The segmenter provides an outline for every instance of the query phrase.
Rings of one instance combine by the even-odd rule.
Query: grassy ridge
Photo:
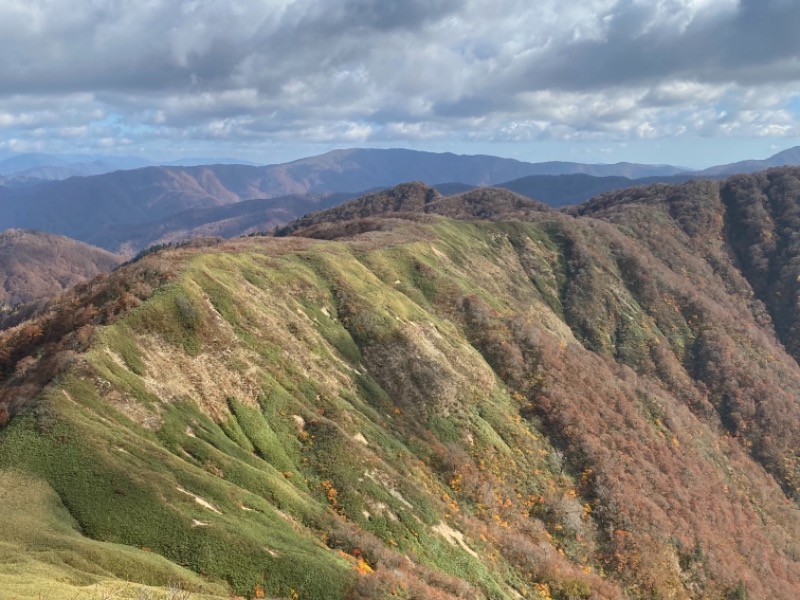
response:
[[[720,431],[713,378],[694,364],[698,352],[717,350],[703,326],[730,335],[729,354],[780,352],[750,330],[747,314],[706,314],[705,324],[693,318],[713,292],[700,289],[690,307],[681,287],[687,282],[649,250],[605,223],[544,215],[539,223],[476,223],[433,218],[344,242],[319,243],[256,239],[232,243],[225,251],[185,252],[176,274],[141,305],[95,333],[89,350],[71,363],[28,412],[17,416],[0,434],[0,477],[16,524],[44,520],[45,527],[16,527],[3,548],[22,554],[40,586],[90,591],[89,585],[127,582],[163,587],[175,581],[197,594],[313,598],[604,598],[701,597],[725,599],[743,589],[760,598],[794,578],[800,518],[765,473],[756,451]],[[764,559],[754,566],[733,532],[734,524],[758,543]],[[780,362],[762,368],[800,388],[799,374]],[[762,565],[781,565],[786,577],[772,582],[759,577]],[[16,566],[3,565],[0,574],[11,582]],[[728,490],[724,496],[709,498],[713,486]],[[16,597],[34,597],[35,591],[20,587]],[[49,543],[64,550],[38,553]],[[717,526],[705,515],[714,508]]]

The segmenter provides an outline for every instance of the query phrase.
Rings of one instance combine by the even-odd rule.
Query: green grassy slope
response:
[[[640,219],[638,205],[606,220],[527,212],[529,222],[454,221],[435,216],[395,218],[353,239],[333,241],[257,238],[151,256],[97,284],[110,290],[149,272],[158,281],[116,313],[98,309],[80,336],[37,334],[47,345],[30,345],[32,323],[1,334],[6,348],[0,404],[16,414],[0,433],[0,474],[7,526],[0,565],[0,582],[18,585],[11,597],[36,598],[40,588],[68,598],[103,585],[153,586],[163,594],[172,582],[200,597],[369,598],[790,598],[800,585],[800,512],[795,504],[799,371],[746,300],[750,288],[720,250],[723,235],[712,232],[704,256],[680,219],[659,204]],[[711,188],[686,200],[694,208],[716,202]],[[20,572],[30,573],[30,584],[14,584]]]

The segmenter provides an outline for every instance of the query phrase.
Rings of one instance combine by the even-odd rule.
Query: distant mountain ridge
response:
[[[25,153],[11,156],[0,160],[0,178],[10,178],[14,180],[61,180],[77,176],[88,176],[99,175],[115,171],[136,169],[151,166],[169,165],[174,166],[193,166],[209,164],[245,164],[254,166],[258,163],[232,158],[182,158],[173,160],[153,161],[133,156],[114,156],[71,154],[62,155],[38,153]]]
[[[201,232],[225,231],[232,236],[285,223],[317,208],[321,194],[343,194],[342,201],[367,191],[383,189],[410,181],[421,181],[451,195],[477,186],[500,186],[552,206],[581,203],[600,193],[657,182],[676,183],[693,178],[722,177],[721,171],[684,172],[680,167],[626,163],[595,165],[557,161],[534,163],[483,155],[472,156],[398,149],[352,149],[335,151],[282,164],[262,166],[225,164],[193,166],[150,166],[58,181],[42,181],[42,177],[54,177],[71,166],[43,166],[52,158],[47,155],[20,155],[0,161],[0,229],[29,228],[64,235],[116,252],[135,253],[152,243],[181,240]],[[785,163],[800,159],[800,149],[790,149],[763,161],[717,168],[749,168],[766,163]],[[215,210],[245,201],[264,200],[292,197],[294,204],[283,202],[277,212],[268,201],[228,212]],[[24,166],[41,177],[20,174],[2,177],[3,172]],[[86,156],[61,157],[65,160],[86,160]],[[261,208],[272,213],[258,215]],[[220,222],[208,221],[218,215]]]
[[[7,186],[1,190],[5,208],[0,212],[0,230],[15,227],[29,228],[56,233],[115,250],[127,241],[123,233],[119,240],[99,239],[99,232],[156,222],[185,211],[229,205],[240,201],[328,193],[357,193],[364,190],[385,188],[409,181],[424,181],[428,184],[459,182],[463,185],[491,185],[538,173],[588,172],[592,173],[673,174],[677,168],[640,165],[587,165],[557,162],[535,164],[488,156],[464,156],[397,149],[389,150],[352,149],[335,151],[285,164],[260,167],[239,164],[186,167],[148,167],[32,185]],[[287,220],[301,215],[294,212]]]
[[[266,167],[295,175],[323,170],[329,167],[341,173],[352,168],[355,163],[387,171],[380,159],[375,157],[388,156],[396,163],[395,168],[412,168],[419,173],[422,163],[434,166],[438,173],[445,169],[452,171],[455,164],[472,168],[477,167],[481,176],[475,180],[474,171],[450,181],[472,185],[491,185],[530,175],[560,175],[581,173],[598,177],[618,176],[633,179],[679,175],[719,176],[752,172],[775,166],[800,165],[800,147],[789,148],[762,160],[754,159],[714,166],[699,170],[666,164],[644,164],[625,162],[599,164],[562,161],[528,162],[488,155],[465,155],[419,151],[399,148],[388,149],[355,148],[334,150],[320,155],[303,158],[289,162],[270,165]],[[184,166],[232,165],[261,166],[261,163],[230,157],[187,157],[168,160],[150,160],[134,156],[115,156],[80,154],[23,153],[3,156],[0,160],[0,177],[19,176],[35,179],[63,179],[73,176],[89,176],[120,170],[127,170],[152,166]],[[411,176],[408,180],[428,178]],[[447,183],[438,179],[429,183]],[[492,165],[487,175],[487,165]],[[349,166],[342,168],[349,161]]]
[[[152,164],[151,162],[137,157],[125,156],[118,157],[114,156],[71,154],[61,155],[38,153],[25,153],[11,156],[0,161],[0,176],[21,176],[44,179],[61,179],[73,176],[86,176],[100,174],[116,170],[140,168]]]
[[[620,176],[610,176],[600,177],[580,173],[565,175],[533,175],[499,184],[495,187],[504,188],[534,199],[544,202],[551,206],[557,207],[582,203],[598,195],[609,191],[647,185],[654,183],[667,183],[676,184],[699,178],[692,174],[659,176],[647,177],[636,179]]]
[[[486,155],[463,155],[417,151],[404,149],[355,149],[338,150],[281,164],[268,165],[269,168],[294,174],[307,174],[329,167],[342,172],[356,164],[386,172],[387,166],[380,164],[388,159],[395,162],[394,169],[412,169],[415,173],[427,168],[438,173],[445,169],[460,175],[455,181],[477,185],[487,185],[526,175],[554,175],[572,173],[583,173],[599,176],[617,175],[632,178],[657,175],[670,175],[686,171],[688,169],[666,165],[647,165],[624,162],[613,164],[589,164],[560,161],[532,163]],[[130,156],[126,157],[82,155],[61,155],[37,153],[17,154],[0,161],[0,177],[17,176],[54,180],[64,179],[73,176],[91,176],[119,170],[127,170],[153,166],[174,166],[187,167],[217,165],[234,165],[261,166],[255,162],[232,158],[201,157],[154,161]],[[471,169],[476,168],[480,176],[476,179]],[[444,183],[438,180],[433,183]]]
[[[701,176],[726,176],[730,175],[752,173],[773,167],[789,166],[800,165],[800,146],[796,146],[777,153],[763,160],[748,160],[722,165],[711,167],[695,173]]]
[[[686,172],[683,168],[666,165],[645,165],[629,163],[605,164],[589,164],[559,161],[532,163],[486,155],[459,155],[451,153],[438,153],[401,149],[349,149],[334,151],[321,155],[270,167],[278,172],[286,173],[296,180],[305,181],[311,185],[346,185],[356,175],[373,179],[361,188],[393,185],[407,181],[419,180],[431,184],[457,182],[473,185],[492,185],[529,175],[551,175],[581,173],[598,176],[618,175],[634,178],[638,177],[671,175]],[[339,188],[330,191],[344,191]]]

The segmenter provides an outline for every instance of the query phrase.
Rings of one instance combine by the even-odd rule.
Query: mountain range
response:
[[[28,175],[16,175],[0,186],[0,229],[19,228],[39,230],[63,235],[116,252],[134,254],[150,244],[184,239],[198,233],[218,231],[229,237],[288,222],[314,208],[322,197],[331,193],[352,197],[366,190],[384,188],[415,179],[436,186],[450,186],[450,193],[474,186],[499,185],[554,206],[579,203],[605,191],[647,184],[656,181],[675,183],[692,178],[719,177],[729,171],[753,169],[762,163],[751,162],[687,174],[677,167],[629,164],[595,165],[562,162],[528,163],[495,157],[429,153],[398,149],[390,150],[354,149],[337,151],[284,164],[260,167],[240,164],[222,164],[187,167],[163,166],[122,170],[91,176],[43,182]],[[46,155],[23,155],[0,161],[0,172],[34,164],[43,169],[58,169],[86,156],[63,157],[63,165],[44,166],[54,158]],[[248,200],[265,200],[292,197],[295,207],[284,200],[279,216],[257,215],[256,204],[229,209],[221,208]],[[769,159],[763,164],[783,164],[795,160],[798,151],[788,150]],[[133,165],[140,159],[124,158],[119,165]]]
[[[487,163],[493,163],[497,169],[494,181],[479,181],[474,185],[487,185],[530,175],[559,175],[579,173],[595,176],[617,176],[637,179],[645,177],[695,174],[703,176],[723,176],[738,173],[749,173],[771,167],[800,164],[800,148],[794,147],[780,152],[764,160],[747,160],[698,170],[669,165],[650,165],[622,162],[614,164],[590,164],[560,161],[530,163],[481,155],[469,157],[472,165],[477,167],[479,172],[485,171]],[[87,154],[61,154],[23,153],[0,158],[0,182],[58,180],[76,176],[98,175],[118,170],[127,170],[150,166],[195,166],[225,164],[238,164],[257,166],[255,162],[229,157],[202,157],[155,161],[133,156],[110,156]],[[464,173],[465,157],[448,153],[441,154],[395,149],[389,151],[398,163],[414,170],[405,180],[421,179],[428,181],[427,177],[417,176],[423,170],[434,171],[432,183],[440,183],[438,176],[449,168]],[[328,165],[334,168],[348,157],[362,164],[369,164],[369,155],[376,156],[382,152],[369,149],[335,150],[324,155],[302,159],[284,165],[290,170],[309,168],[313,171],[321,165]],[[468,183],[469,173],[464,177],[457,177],[453,180]],[[379,159],[377,166],[379,170],[386,168]]]
[[[0,188],[0,229],[13,228],[35,229],[64,235],[114,251],[137,252],[146,244],[162,237],[163,221],[171,219],[178,231],[190,229],[191,223],[177,223],[179,213],[229,206],[242,201],[307,196],[294,210],[283,214],[283,223],[302,215],[323,194],[340,193],[351,197],[364,190],[387,187],[411,180],[421,180],[430,184],[458,182],[462,185],[492,185],[535,173],[592,172],[638,173],[675,172],[673,167],[650,167],[639,165],[583,165],[575,163],[550,163],[532,164],[494,157],[427,153],[405,150],[350,150],[335,152],[282,165],[259,167],[244,165],[210,165],[195,167],[149,167],[11,188]],[[265,216],[243,224],[240,229],[229,229],[232,235],[249,232],[259,223],[272,222]],[[631,184],[630,180],[618,180],[618,185]],[[220,220],[229,218],[221,213]],[[151,226],[152,232],[144,233]]]
[[[487,156],[464,156],[401,150],[375,150],[355,149],[338,151],[285,164],[262,167],[246,165],[210,165],[194,167],[151,167],[115,171],[100,175],[37,183],[28,170],[0,189],[3,210],[0,214],[0,230],[15,227],[41,230],[64,235],[89,243],[102,245],[109,250],[139,249],[131,238],[142,239],[141,233],[126,234],[125,227],[134,227],[139,231],[150,222],[158,230],[158,222],[184,211],[223,206],[244,200],[269,199],[278,197],[338,193],[353,195],[364,190],[386,187],[417,179],[433,185],[457,182],[461,185],[481,186],[499,184],[530,175],[577,173],[621,177],[657,176],[670,177],[680,170],[674,167],[629,164],[603,165],[557,162],[535,164]],[[552,189],[549,196],[556,205],[575,199],[587,199],[599,187],[584,177],[581,184],[573,184],[565,196]],[[0,163],[0,174],[3,167],[39,164],[51,160],[48,156],[31,155],[10,158]],[[618,179],[604,185],[631,185],[630,180]],[[117,237],[111,240],[104,232],[111,228]],[[285,222],[303,213],[289,214]],[[149,241],[158,236],[144,235]]]
[[[0,160],[0,182],[13,183],[49,180],[62,180],[70,177],[98,175],[119,170],[127,170],[156,165],[194,166],[205,164],[256,164],[237,159],[229,158],[185,158],[172,161],[155,162],[134,156],[114,156],[67,154],[60,155],[39,153],[26,153],[9,156]]]
[[[788,166],[796,165],[800,164],[800,147],[794,147],[779,152],[764,160],[749,160],[711,167],[697,172],[700,176],[726,176],[741,173],[752,173],[773,167]]]
[[[748,161],[687,174],[675,174],[679,168],[630,164],[602,165],[556,162],[534,164],[494,157],[427,153],[405,150],[352,150],[338,151],[285,164],[262,167],[239,164],[221,164],[189,167],[167,166],[126,169],[90,177],[72,177],[63,181],[45,181],[20,174],[4,180],[10,187],[0,187],[0,230],[14,228],[59,234],[130,257],[152,245],[176,244],[199,236],[233,237],[271,230],[305,214],[340,203],[369,189],[381,189],[409,180],[422,180],[448,196],[481,186],[496,185],[553,206],[576,204],[608,191],[646,185],[654,182],[675,183],[706,177],[720,178],[722,173],[796,161],[798,149],[790,149],[763,161]],[[80,162],[109,161],[120,167],[136,166],[143,161],[130,157],[53,156],[35,154],[10,157],[0,163],[5,173],[21,168],[55,169]],[[44,286],[22,286],[22,279],[13,273],[14,281],[20,283],[19,293],[28,299],[33,289],[43,292]]]
[[[72,177],[62,181],[43,181],[30,175],[13,175],[4,179],[6,187],[0,186],[0,230],[14,228],[61,234],[130,257],[150,246],[179,243],[200,236],[233,237],[267,231],[308,213],[345,201],[368,189],[381,189],[408,180],[423,180],[448,196],[480,186],[497,185],[553,206],[577,204],[607,191],[630,188],[656,182],[677,183],[701,177],[722,177],[724,173],[795,162],[800,156],[800,151],[791,148],[764,161],[747,161],[687,174],[675,167],[628,164],[603,165],[557,162],[532,164],[497,157],[426,153],[407,150],[342,150],[281,165],[262,167],[239,164],[223,164],[199,166],[165,166],[130,169],[146,162],[133,156],[120,158],[83,155],[56,156],[39,154],[17,155],[0,161],[0,173],[33,173],[32,169],[59,169],[80,164],[101,163],[120,170],[90,177]],[[23,286],[18,274],[7,272],[4,276],[20,283],[20,294],[29,299],[32,290],[45,291],[40,285]],[[194,158],[174,162],[194,163]],[[220,163],[235,159],[219,159]]]
[[[0,332],[0,598],[156,597],[243,598],[622,599],[791,599],[800,595],[800,330],[798,326],[800,168],[780,168],[753,175],[610,191],[580,206],[557,210],[507,190],[484,187],[448,197],[420,182],[371,193],[301,218],[269,235],[226,240],[208,239],[149,253],[109,274],[72,288]]]

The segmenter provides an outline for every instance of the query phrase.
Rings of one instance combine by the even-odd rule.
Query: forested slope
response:
[[[416,183],[311,216],[280,232],[288,237],[260,237],[158,253],[69,292],[30,321],[0,333],[0,464],[8,534],[0,548],[17,566],[0,565],[0,588],[21,599],[46,588],[55,600],[131,582],[119,597],[134,597],[145,584],[155,593],[176,581],[197,595],[304,598],[796,598],[800,592],[800,467],[800,368],[779,342],[783,324],[759,298],[757,271],[731,250],[735,227],[750,227],[732,208],[727,187],[701,182],[612,193],[565,215],[507,193],[481,190],[446,199]],[[19,583],[19,569],[38,575],[34,582]]]

